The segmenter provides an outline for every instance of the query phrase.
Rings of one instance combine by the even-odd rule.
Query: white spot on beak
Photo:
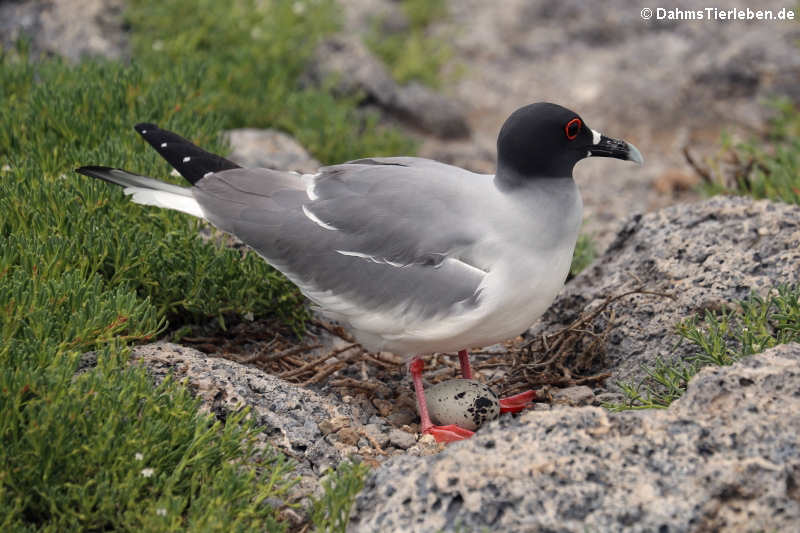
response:
[[[306,217],[319,226],[325,229],[336,231],[339,229],[326,223],[320,219],[313,213],[303,204],[302,210]]]
[[[593,135],[592,141],[593,145],[597,145],[600,141],[602,136],[600,133],[595,130],[592,129],[592,137]]]

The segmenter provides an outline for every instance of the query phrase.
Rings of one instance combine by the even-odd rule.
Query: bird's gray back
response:
[[[193,191],[208,220],[220,228],[235,235],[254,249],[301,287],[308,296],[326,307],[326,296],[337,298],[336,303],[360,313],[391,310],[415,314],[421,319],[476,306],[480,295],[479,287],[485,273],[459,260],[457,251],[469,249],[479,237],[479,231],[459,215],[469,208],[469,191],[480,196],[480,188],[491,188],[490,178],[432,161],[415,158],[389,158],[364,160],[323,168],[316,177],[303,179],[296,174],[263,169],[235,169],[213,174],[199,181]]]

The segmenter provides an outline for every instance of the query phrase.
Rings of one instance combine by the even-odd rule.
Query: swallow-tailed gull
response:
[[[434,426],[429,418],[421,377],[423,366],[420,354],[458,350],[463,377],[472,378],[466,348],[490,345],[521,334],[544,313],[566,281],[582,218],[582,199],[572,175],[574,164],[587,157],[609,157],[643,163],[642,155],[632,144],[608,137],[588,127],[577,113],[553,103],[534,103],[514,111],[502,126],[497,143],[497,169],[494,175],[481,174],[432,160],[414,157],[375,157],[324,167],[312,175],[262,168],[248,169],[205,151],[176,134],[147,123],[137,124],[134,129],[192,185],[181,187],[119,169],[94,166],[80,167],[77,172],[120,185],[134,202],[181,211],[206,220],[223,231],[235,235],[288,277],[322,312],[350,328],[364,348],[412,356],[410,369],[418,402],[422,431],[444,442],[468,437],[473,433],[455,425]],[[500,401],[504,411],[519,411],[534,398],[533,390]]]

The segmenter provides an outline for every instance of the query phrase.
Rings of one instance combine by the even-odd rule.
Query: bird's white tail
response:
[[[175,185],[119,169],[97,166],[86,166],[75,170],[79,173],[109,182],[124,187],[124,193],[131,196],[135,203],[160,207],[180,211],[204,219],[204,215],[190,188]]]
[[[124,189],[124,193],[131,196],[132,201],[139,204],[155,206],[180,211],[201,218],[205,217],[198,203],[194,198],[166,191],[137,187],[128,187]]]

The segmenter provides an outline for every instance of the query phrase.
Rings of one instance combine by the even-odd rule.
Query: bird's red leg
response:
[[[458,352],[461,369],[462,377],[465,379],[472,379],[472,373],[469,359],[469,355],[467,350],[462,350]]]
[[[532,405],[532,401],[536,398],[536,393],[533,389],[525,392],[515,395],[499,399],[501,413],[516,413]]]
[[[530,405],[536,395],[535,391],[531,390],[509,397],[499,399],[501,413],[511,412],[513,413],[521,411]],[[462,377],[466,379],[472,379],[472,373],[467,350],[461,350],[458,355],[461,367]]]
[[[433,435],[437,442],[451,442],[465,439],[471,437],[475,433],[455,425],[437,426],[433,425],[429,415],[425,396],[422,383],[422,372],[424,368],[424,361],[418,356],[413,358],[410,364],[410,370],[415,390],[421,422],[421,427],[422,433],[427,433]]]

